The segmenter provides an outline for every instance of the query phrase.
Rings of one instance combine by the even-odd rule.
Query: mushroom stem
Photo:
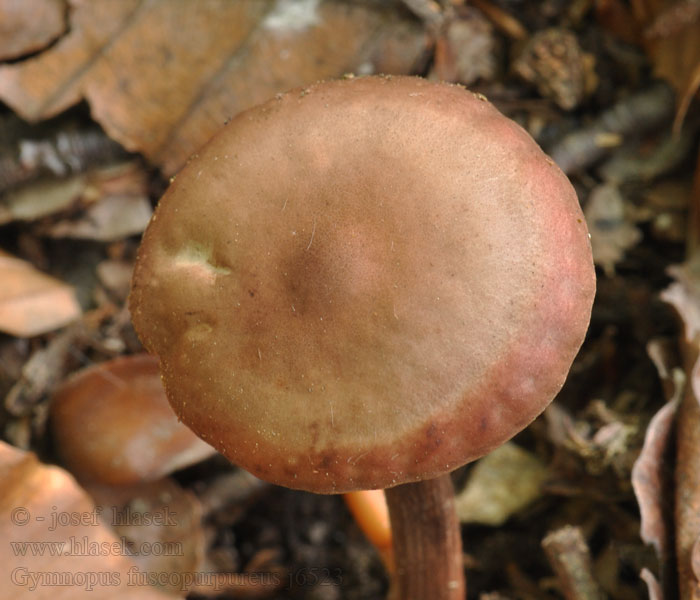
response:
[[[396,570],[391,597],[406,600],[422,600],[429,598],[436,600],[464,600],[466,593],[466,586],[463,565],[460,529],[455,510],[454,490],[449,474],[434,479],[401,485],[385,490],[392,529]]]

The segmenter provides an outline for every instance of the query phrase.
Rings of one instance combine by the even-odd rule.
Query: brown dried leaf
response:
[[[542,495],[542,485],[548,474],[547,469],[536,456],[511,442],[507,442],[478,461],[471,473],[469,481],[463,490],[456,496],[455,501],[458,518],[463,523],[476,523],[494,526],[502,525],[512,516],[529,505]]]
[[[685,374],[681,367],[676,341],[671,338],[663,338],[658,337],[648,340],[646,347],[647,353],[654,365],[661,381],[665,400],[668,402],[680,397],[680,394],[685,384],[686,380]]]
[[[0,198],[0,224],[4,224],[19,220],[35,220],[70,208],[79,197],[85,186],[84,176],[76,176],[57,181],[38,181],[8,192]]]
[[[39,335],[59,328],[78,318],[81,313],[73,288],[37,270],[27,262],[0,251],[0,308],[0,330],[19,337],[29,337]]]
[[[116,485],[132,484],[159,479],[177,470],[201,461],[215,454],[215,450],[178,420],[168,401],[162,384],[157,357],[143,353],[121,357],[87,367],[73,374],[54,391],[51,407],[52,430],[58,453],[64,463],[79,480]]]
[[[132,574],[132,584],[154,579],[162,590],[177,596],[186,591],[203,597],[268,598],[289,581],[287,573],[279,564],[278,552],[272,548],[259,551],[246,566],[244,574],[233,572],[238,566],[238,560],[228,560],[215,552],[208,551],[207,542],[215,537],[215,533],[206,530],[203,521],[209,522],[211,505],[207,505],[172,479],[167,478],[153,482],[127,486],[87,485],[88,490],[98,505],[103,507],[101,516],[131,548],[158,548],[159,552],[143,552],[132,557],[139,567]],[[234,498],[243,503],[254,490],[248,489],[231,494],[229,490],[224,491],[223,503]],[[252,485],[257,489],[266,484],[241,470],[236,482]],[[219,486],[208,491],[214,494],[223,490]]]
[[[62,220],[41,230],[41,233],[57,238],[65,238],[88,239],[106,242],[116,241],[128,236],[142,233],[151,218],[152,210],[149,200],[143,196],[108,196],[86,209],[79,219],[75,220],[71,219]]]
[[[80,322],[68,327],[53,337],[45,346],[34,351],[31,356],[24,364],[21,370],[21,376],[17,379],[5,398],[5,407],[9,413],[15,416],[29,416],[40,401],[64,375],[66,356],[72,348],[77,348],[76,341],[84,330]]]
[[[130,289],[130,284],[133,271],[133,263],[121,260],[104,260],[99,263],[96,268],[96,273],[100,282],[109,293],[113,297],[123,304],[126,300]]]
[[[681,596],[683,600],[700,600],[700,581],[695,565],[695,549],[700,539],[700,363],[697,359],[697,346],[695,346],[695,362],[685,397],[679,409],[678,421],[676,478],[677,483],[676,498],[676,548]]]
[[[690,344],[695,340],[700,340],[700,273],[695,272],[695,268],[690,264],[673,266],[668,269],[669,274],[676,280],[660,295],[662,299],[672,305],[679,314],[684,324],[685,338],[686,343]]]
[[[643,541],[653,546],[662,563],[669,559],[670,537],[669,525],[672,500],[669,496],[672,474],[667,458],[675,417],[684,387],[685,378],[681,370],[675,370],[676,383],[674,397],[661,408],[651,420],[647,429],[642,450],[632,469],[632,484],[640,509],[641,519],[640,534]]]
[[[673,129],[674,133],[678,133],[681,129],[681,127],[692,101],[696,95],[700,87],[700,61],[699,59],[693,71],[689,74],[687,84],[679,100],[677,113],[674,122]]]
[[[649,600],[664,600],[664,595],[660,584],[656,578],[650,570],[646,568],[643,568],[640,573],[640,577],[647,585]]]
[[[700,18],[700,4],[695,0],[676,0],[676,3],[670,3],[662,4],[660,13],[650,26],[646,30],[645,35],[650,39],[672,36],[683,31],[686,27],[691,26]]]
[[[34,454],[24,452],[0,442],[0,531],[3,542],[0,546],[0,578],[4,583],[3,597],[17,599],[54,600],[82,598],[160,600],[168,597],[152,588],[129,585],[129,571],[137,566],[125,552],[123,542],[99,521],[94,503],[66,472],[57,467],[41,465]]]
[[[436,44],[434,63],[429,76],[430,79],[457,82],[467,85],[471,84],[479,79],[489,80],[493,78],[497,67],[496,54],[496,41],[491,24],[477,10],[467,10],[460,14],[460,18],[453,19],[446,24],[444,34],[437,39]]]
[[[696,9],[697,2],[690,0],[638,0],[632,4],[636,19],[645,30],[645,48],[653,67],[654,75],[666,80],[675,88],[678,98],[678,108],[676,123],[680,123],[689,104],[689,98],[694,96],[700,82],[698,76],[700,65],[700,37],[697,33],[700,14]],[[684,20],[677,17],[683,13],[685,7],[690,17]]]
[[[700,581],[700,537],[694,544],[691,553],[691,564],[692,570],[696,580]]]
[[[644,202],[641,211],[646,214],[647,219],[651,222],[653,235],[657,239],[679,243],[685,243],[688,226],[688,201],[690,197],[690,182],[679,179],[666,179],[646,187],[642,194]]]
[[[677,280],[662,294],[662,298],[674,306],[684,323],[685,333],[684,355],[689,381],[678,411],[677,437],[675,526],[677,567],[679,577],[680,599],[685,600],[700,600],[700,581],[697,577],[694,550],[700,538],[700,362],[698,358],[700,351],[700,264],[695,254],[686,264],[670,270]]]
[[[401,73],[410,72],[425,48],[425,36],[419,25],[375,6],[311,0],[294,3],[266,0],[204,0],[174,3],[167,0],[71,0],[71,32],[52,49],[32,60],[0,68],[0,97],[27,120],[40,120],[56,114],[85,97],[91,105],[92,113],[112,137],[131,150],[138,150],[171,174],[231,116],[286,89],[341,75],[349,71]]]
[[[623,0],[596,0],[595,5],[595,15],[597,20],[601,27],[618,38],[629,44],[638,43],[641,36],[639,23],[635,20],[627,3]]]
[[[39,232],[58,237],[88,238],[103,241],[111,241],[142,232],[152,213],[148,196],[146,175],[142,166],[134,162],[112,165],[92,170],[88,173],[61,180],[40,180],[4,194],[0,199],[0,224],[18,220],[31,221],[87,206],[86,211],[75,214],[57,223],[52,222],[39,228]]]
[[[600,265],[608,276],[613,276],[615,272],[615,266],[622,258],[627,249],[631,248],[639,242],[642,236],[640,230],[632,223],[626,213],[624,200],[618,188],[610,183],[598,186],[591,191],[588,202],[584,211],[590,234],[594,260],[596,264]]]
[[[168,478],[133,486],[115,486],[89,485],[87,489],[97,504],[102,507],[101,517],[119,536],[127,541],[130,548],[156,548],[157,552],[142,552],[134,555],[133,559],[139,569],[134,575],[134,580],[147,578],[149,574],[175,574],[171,577],[162,577],[165,584],[161,587],[169,593],[176,595],[183,593],[184,575],[203,571],[206,549],[206,542],[202,520],[202,506],[196,496],[183,488],[172,479]],[[157,517],[146,523],[143,517]]]
[[[63,0],[0,0],[0,61],[19,57],[42,49],[59,36],[65,29],[64,15],[65,7]]]

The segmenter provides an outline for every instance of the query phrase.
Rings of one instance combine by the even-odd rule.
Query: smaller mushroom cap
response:
[[[459,87],[408,77],[370,77],[323,83],[291,92],[237,116],[185,167],[163,197],[142,241],[133,281],[130,305],[135,328],[148,350],[159,355],[169,400],[181,419],[235,463],[272,482],[318,493],[385,487],[438,476],[488,452],[531,422],[559,391],[587,329],[596,284],[588,233],[574,190],[566,178],[523,129],[499,113],[488,101]]]
[[[176,470],[198,462],[215,453],[214,449],[196,436],[176,418],[169,405],[161,381],[157,359],[147,354],[141,354],[116,359],[83,369],[69,378],[54,394],[51,409],[51,425],[58,453],[69,470],[81,480],[116,485],[131,484],[158,479]]]

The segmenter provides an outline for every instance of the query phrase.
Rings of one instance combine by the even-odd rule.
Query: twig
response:
[[[34,127],[15,123],[13,117],[0,121],[0,136],[3,140],[3,145],[0,149],[0,193],[1,193],[47,174],[58,177],[84,172],[91,167],[109,163],[127,156],[127,152],[100,129],[94,126],[79,128],[75,128],[71,122],[59,122],[56,127],[43,125]]]
[[[549,150],[549,154],[565,173],[582,170],[604,157],[613,147],[617,147],[626,136],[644,134],[652,131],[672,119],[674,111],[674,95],[672,89],[665,82],[658,82],[649,88],[622,100],[609,109],[600,114],[594,122],[584,128],[567,135]],[[613,138],[618,138],[619,142],[615,144],[606,143]]]
[[[550,564],[558,577],[564,597],[568,600],[602,600],[606,597],[593,577],[590,553],[579,527],[566,526],[549,534],[543,539],[542,544]]]

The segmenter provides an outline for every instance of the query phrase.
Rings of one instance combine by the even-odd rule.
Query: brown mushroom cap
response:
[[[58,452],[66,466],[82,481],[121,485],[152,481],[211,456],[215,451],[179,422],[169,406],[161,381],[156,358],[145,354],[117,358],[86,368],[72,375],[54,394],[51,409],[51,425]]]
[[[289,93],[239,115],[190,162],[166,192],[144,237],[133,281],[131,308],[135,326],[147,349],[159,355],[169,400],[181,419],[228,458],[262,478],[285,486],[323,493],[385,487],[438,476],[488,452],[533,421],[559,390],[587,330],[595,283],[587,229],[574,191],[564,175],[520,127],[500,114],[489,102],[459,87],[408,77],[372,77],[319,84]]]

